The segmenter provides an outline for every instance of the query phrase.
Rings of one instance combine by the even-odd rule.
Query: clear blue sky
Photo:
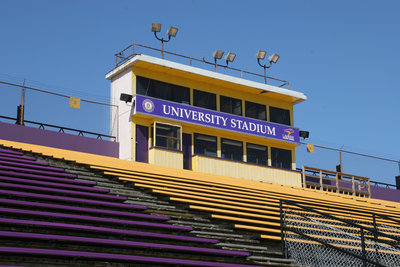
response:
[[[178,36],[165,46],[167,50],[194,57],[200,58],[204,55],[209,58],[215,49],[235,52],[237,57],[232,67],[262,73],[262,69],[256,64],[255,53],[260,49],[281,55],[280,61],[269,70],[269,75],[289,81],[292,89],[307,94],[308,100],[295,106],[295,127],[310,131],[310,138],[307,142],[381,156],[400,160],[400,2],[396,0],[351,0],[327,1],[308,0],[220,1],[216,0],[146,1],[112,1],[0,0],[0,80],[22,83],[25,77],[29,85],[91,100],[108,102],[110,82],[103,77],[113,68],[114,54],[134,42],[157,47],[161,47],[150,31],[151,22],[163,23],[162,35],[171,24],[179,28]],[[108,113],[107,109],[83,104],[81,110],[70,110],[65,99],[55,99],[37,93],[27,92],[26,119],[104,133],[109,131]],[[398,174],[398,167],[393,163],[366,160],[350,156],[344,156],[344,171],[367,176],[383,182],[394,183],[394,176]],[[338,153],[316,150],[316,154],[307,154],[303,145],[297,151],[298,166],[304,164],[333,170],[340,159]],[[0,86],[0,115],[16,117],[16,107],[19,103],[20,92],[10,87]]]

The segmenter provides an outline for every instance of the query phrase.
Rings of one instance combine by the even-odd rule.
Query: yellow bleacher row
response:
[[[362,212],[374,212],[390,216],[396,219],[400,219],[400,203],[345,195],[317,190],[287,186],[250,180],[176,169],[135,162],[127,161],[109,157],[36,145],[9,141],[0,139],[0,144],[6,147],[14,148],[32,152],[89,165],[95,169],[102,170],[106,174],[117,176],[122,180],[134,182],[135,186],[151,189],[155,193],[167,196],[172,200],[188,204],[189,208],[209,213],[212,218],[231,221],[236,229],[244,229],[259,232],[261,238],[280,240],[279,205],[279,199],[307,202],[309,206],[316,204],[330,205],[335,208],[322,210],[347,219],[355,219],[361,222],[370,223],[373,218],[366,218]],[[361,211],[350,214],[345,211],[340,211],[340,208],[351,208]],[[379,219],[378,223],[383,223],[395,226],[392,222]]]

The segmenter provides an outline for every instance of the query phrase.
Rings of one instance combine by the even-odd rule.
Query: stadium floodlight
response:
[[[171,26],[167,31],[168,39],[160,38],[157,35],[157,33],[161,31],[161,23],[152,23],[151,31],[154,32],[154,35],[157,40],[161,41],[162,45],[161,48],[161,52],[162,60],[164,57],[164,42],[169,42],[171,38],[172,37],[176,37],[177,31],[178,33],[178,28],[174,27]]]
[[[280,56],[277,54],[275,54],[275,53],[269,56],[268,59],[269,64],[268,65],[264,64],[265,65],[261,64],[260,60],[263,60],[268,52],[261,50],[259,50],[256,55],[257,61],[260,66],[264,68],[264,75],[265,85],[267,82],[266,69],[271,67],[273,62],[275,64],[279,60]]]
[[[154,32],[160,32],[161,30],[161,23],[152,23],[152,26],[151,31]]]
[[[217,59],[221,59],[224,53],[224,51],[218,50],[217,50],[213,52],[213,57],[215,60],[216,61]]]
[[[178,33],[178,28],[172,26],[168,29],[167,34],[169,37],[176,37],[177,31]]]
[[[236,56],[236,54],[229,52],[225,57],[226,62],[226,66],[228,66],[229,62],[233,62]]]
[[[279,55],[274,53],[275,54],[273,54],[270,56],[269,56],[268,60],[273,63],[277,63],[277,61],[278,61],[280,57]]]
[[[224,54],[224,51],[220,50],[216,50],[212,53],[214,54],[212,55],[214,59],[215,69],[216,73],[217,72],[217,68],[218,64],[217,65],[217,60],[221,59]]]
[[[257,59],[259,59],[263,60],[265,57],[267,52],[262,50],[261,50],[259,51],[258,51],[256,55]]]
[[[129,94],[121,93],[120,98],[121,101],[125,101],[125,103],[132,102],[133,96]]]

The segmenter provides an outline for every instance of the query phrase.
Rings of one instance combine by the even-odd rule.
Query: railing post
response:
[[[368,190],[369,198],[371,198],[371,191],[370,180],[368,177],[368,183],[367,181],[368,185]]]
[[[302,171],[302,176],[303,188],[306,188],[306,182],[305,171],[305,167],[303,164]]]
[[[352,186],[353,194],[355,197],[356,193],[355,186],[355,182],[354,175],[352,177]]]
[[[323,183],[322,174],[322,170],[319,170],[320,185],[320,190],[323,190]]]
[[[339,176],[337,171],[336,174],[336,192],[339,193],[340,193],[339,180]]]
[[[364,230],[361,226],[360,230],[361,228],[361,238],[362,252],[363,266],[366,267],[366,262],[367,264],[366,257],[365,243]]]
[[[284,200],[280,199],[280,219],[281,237],[281,245],[282,253],[285,259],[289,258],[288,257],[287,253],[286,248],[284,237],[284,225],[283,208],[283,201]]]

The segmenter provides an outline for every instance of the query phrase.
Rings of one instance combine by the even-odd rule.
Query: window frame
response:
[[[270,122],[277,123],[279,124],[291,126],[291,110],[270,106],[269,108]],[[284,121],[280,121],[272,118],[273,113],[279,111],[287,112],[288,118],[288,123],[287,123]],[[282,119],[285,119],[285,116],[283,116],[284,118]],[[275,108],[275,111],[271,111],[274,110]]]
[[[231,114],[239,116],[243,116],[243,106],[242,99],[230,97],[222,95],[219,95],[220,107],[220,111],[222,112]],[[230,101],[230,111],[222,110],[223,106],[223,98]],[[240,114],[234,113],[234,110],[233,101],[237,101],[237,103],[240,103]]]
[[[263,104],[260,104],[255,102],[247,101],[246,99],[245,104],[245,117],[251,118],[264,121],[267,121],[268,116],[267,115],[267,106]],[[265,116],[264,114],[265,118],[264,119],[260,119],[258,115],[259,113],[259,109],[257,108],[257,118],[253,117],[248,115],[248,106],[250,105],[254,105],[255,107],[262,107],[264,108]]]
[[[221,137],[220,139],[221,153],[221,158],[223,159],[237,161],[243,162],[244,157],[244,153],[243,141],[240,141]],[[235,146],[237,146],[232,144],[234,142],[239,143],[241,144],[240,149],[241,147],[241,159],[237,158],[235,158],[234,149],[229,149],[230,147]],[[231,145],[227,144],[228,145],[228,149],[224,148],[224,141],[232,142],[231,143]],[[227,151],[231,153],[231,157],[224,157],[224,151]],[[239,147],[238,145],[237,147]]]
[[[157,121],[155,121],[152,125],[152,147],[160,148],[165,149],[178,151],[182,151],[182,127],[179,125],[168,123]],[[178,130],[177,137],[165,136],[161,135],[157,135],[157,125],[161,125],[169,127],[173,127],[178,128]],[[166,147],[158,145],[157,144],[157,137],[160,136],[164,138],[169,138],[174,140],[178,142],[175,143],[178,144],[178,148],[173,148],[166,146]]]
[[[250,143],[246,143],[246,154],[247,158],[246,162],[263,166],[268,166],[269,154],[268,150],[268,146],[259,145],[259,144]],[[264,151],[266,155],[265,164],[260,162],[259,161],[257,156],[254,156],[257,158],[256,162],[253,162],[249,161],[249,155],[255,155],[258,153],[249,153],[249,149],[254,150],[252,151]],[[262,150],[255,147],[264,148],[264,150]],[[262,155],[263,153],[260,152],[258,155]],[[253,148],[250,147],[254,146],[253,147]]]
[[[190,88],[157,80],[141,76],[136,76],[136,93],[140,95],[152,97],[169,101],[177,103],[186,104],[190,104]],[[139,91],[143,87],[138,85],[141,83],[141,80],[147,82],[148,84],[147,88],[144,93]],[[157,91],[157,84],[162,86],[162,91]],[[170,97],[160,97],[161,94],[170,95]],[[150,90],[155,94],[147,94]],[[175,96],[183,96],[178,100]],[[153,81],[154,85],[151,84]]]
[[[217,111],[217,94],[211,93],[209,92],[196,89],[193,89],[193,97],[192,102],[193,106],[194,106],[211,110],[213,110]],[[206,102],[208,103],[210,97],[213,97],[214,99],[214,103],[215,107],[213,106],[212,108],[210,107],[201,106],[196,104],[196,99],[195,94],[203,94],[203,96],[208,95],[208,98]]]
[[[271,166],[274,167],[282,169],[291,170],[292,170],[292,166],[293,162],[292,158],[293,156],[292,150],[284,149],[275,147],[271,147]],[[289,152],[290,157],[290,161],[282,160],[284,157],[278,155],[276,157],[274,152]],[[287,168],[286,166],[285,168],[285,164],[288,164]]]
[[[218,157],[218,137],[216,136],[208,135],[200,133],[194,133],[193,137],[194,139],[193,146],[194,144],[194,153],[195,155],[199,155],[213,157]],[[196,151],[196,148],[200,147],[204,147],[207,145],[204,145],[198,146],[198,143],[195,142],[198,140],[199,135],[208,138],[215,138],[215,155],[208,155],[205,153],[203,153]],[[205,140],[204,140],[202,141],[207,141]]]

